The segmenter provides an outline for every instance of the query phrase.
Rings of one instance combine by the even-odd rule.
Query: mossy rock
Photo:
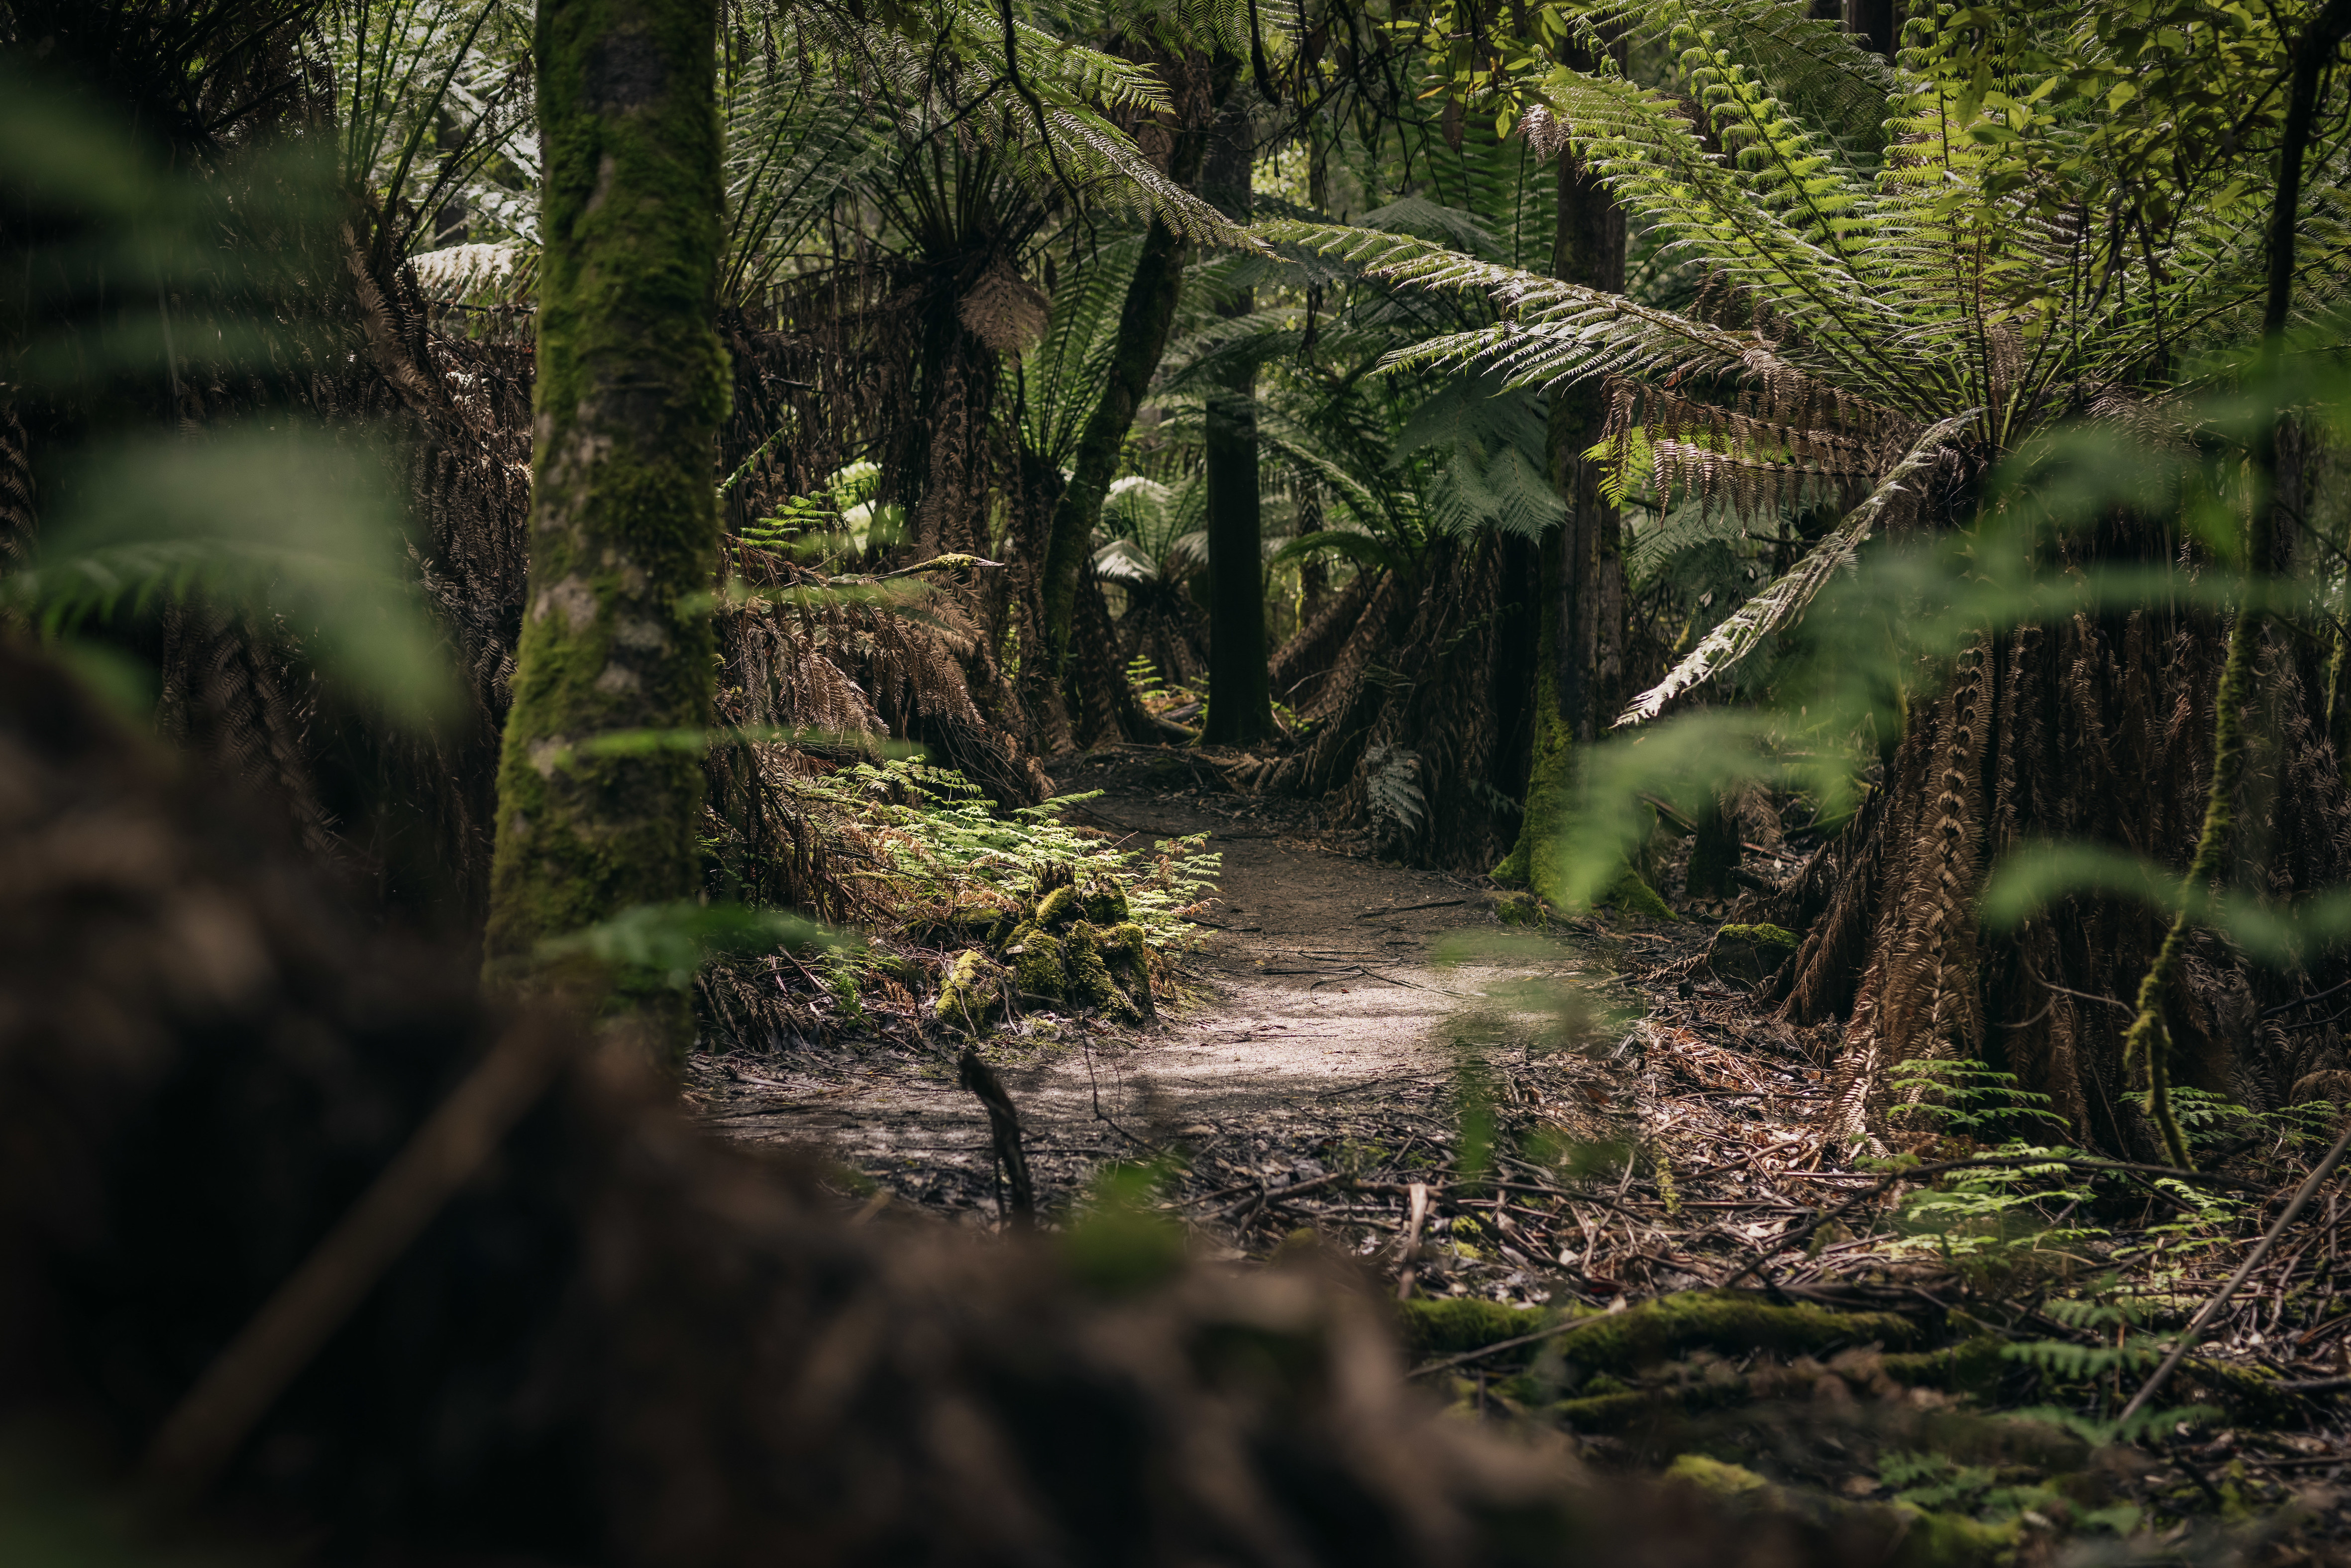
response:
[[[977,1035],[994,1016],[1000,1003],[1000,969],[977,948],[967,948],[956,956],[941,983],[935,1011],[940,1023]]]
[[[1078,919],[1083,912],[1081,902],[1074,888],[1066,885],[1054,888],[1039,899],[1029,923],[1050,931],[1058,931]]]
[[[1101,935],[1090,922],[1081,920],[1072,925],[1064,942],[1068,998],[1072,1002],[1092,1007],[1131,1022],[1141,1022],[1142,1012],[1118,986],[1104,959]]]
[[[1705,967],[1720,979],[1753,988],[1770,977],[1792,955],[1801,943],[1796,935],[1778,926],[1766,924],[1726,925],[1719,929],[1705,956]]]
[[[1013,933],[1004,950],[1018,991],[1024,998],[1056,1003],[1063,1001],[1068,990],[1065,946],[1061,939],[1034,921],[1021,925]]]
[[[1095,883],[1082,896],[1084,917],[1099,927],[1111,928],[1132,921],[1131,908],[1125,893],[1116,883]]]

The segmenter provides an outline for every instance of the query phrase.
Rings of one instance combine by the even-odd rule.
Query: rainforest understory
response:
[[[905,1563],[1864,1565],[2351,1564],[2351,0],[0,0],[0,1560],[45,1567],[667,1568]]]

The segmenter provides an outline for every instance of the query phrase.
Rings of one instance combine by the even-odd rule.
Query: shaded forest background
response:
[[[1538,915],[1599,898],[1652,918],[1698,911],[1792,936],[1767,998],[1796,1024],[1838,1020],[1847,1131],[1882,1147],[1892,1065],[1948,1057],[2016,1073],[2087,1146],[2179,1161],[2169,1082],[2264,1109],[2342,1091],[2343,1040],[2333,1015],[2281,1011],[2334,984],[2340,952],[2311,897],[2345,883],[2344,515],[2331,422],[2346,145],[2337,7],[1858,8],[1708,5],[899,11],[738,4],[718,16],[726,212],[715,308],[729,394],[713,465],[726,545],[710,578],[720,677],[698,842],[705,897],[893,933],[955,915],[973,833],[1050,792],[1040,761],[1107,742],[1190,748],[1231,789],[1310,797],[1372,854],[1530,887]],[[12,186],[13,350],[1,492],[21,604],[138,685],[162,734],[260,786],[398,920],[467,935],[489,914],[499,743],[523,625],[540,244],[530,17],[511,3],[12,5],[5,34],[23,108],[92,138]],[[217,592],[238,571],[156,548],[100,456],[158,428],[176,432],[174,495],[235,502],[234,443],[286,420],[392,466],[402,579],[437,651],[371,644],[331,594]],[[869,992],[914,1019],[936,993],[946,948],[745,984],[722,963],[695,981],[704,1039],[770,1043],[843,1026]],[[2202,904],[2226,889],[2302,934],[2279,945]],[[1144,945],[1170,939],[1190,872],[1169,854]],[[1978,904],[2001,865],[2032,884],[1988,925]],[[885,756],[898,742],[959,780]]]

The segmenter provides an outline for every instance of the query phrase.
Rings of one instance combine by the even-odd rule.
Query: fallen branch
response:
[[[2143,1410],[2195,1344],[2209,1323],[2258,1267],[2317,1189],[2351,1148],[2351,1118],[2333,1146],[2302,1185],[2285,1208],[2228,1281],[2198,1311],[2167,1356],[2120,1414],[2119,1421],[2126,1423]]]

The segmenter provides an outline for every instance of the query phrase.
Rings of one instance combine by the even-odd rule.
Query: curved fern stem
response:
[[[2161,1018],[2161,997],[2175,979],[2185,946],[2187,932],[2223,858],[2234,824],[2234,800],[2243,768],[2242,709],[2251,694],[2252,653],[2263,618],[2251,601],[2241,611],[2231,630],[2227,657],[2217,695],[2212,774],[2199,838],[2183,884],[2179,908],[2139,988],[2137,1013],[2123,1043],[2126,1066],[2143,1057],[2147,1073],[2147,1111],[2160,1130],[2169,1160],[2183,1168],[2194,1168],[2169,1102],[2169,1038]],[[2267,535],[2268,507],[2256,506],[2254,532]],[[2267,538],[2254,538],[2253,559],[2258,562],[2267,556]]]
[[[2162,993],[2176,977],[2187,928],[2220,866],[2233,824],[2234,800],[2243,766],[2242,709],[2250,695],[2252,661],[2262,621],[2258,594],[2250,594],[2231,630],[2227,659],[2217,695],[2213,769],[2199,843],[2183,883],[2180,907],[2140,987],[2136,1017],[2124,1042],[2125,1064],[2143,1051],[2148,1070],[2148,1105],[2174,1164],[2191,1169],[2184,1141],[2168,1103],[2169,1039],[2159,1016]],[[2266,386],[2275,371],[2292,300],[2296,215],[2304,162],[2323,72],[2351,29],[2351,0],[2330,0],[2296,44],[2270,227],[2269,282],[2256,382]],[[2273,411],[2255,441],[2252,465],[2257,488],[2249,519],[2247,565],[2252,588],[2272,569],[2275,528],[2278,435],[2285,415]],[[2149,1396],[2144,1389],[2133,1408]]]

